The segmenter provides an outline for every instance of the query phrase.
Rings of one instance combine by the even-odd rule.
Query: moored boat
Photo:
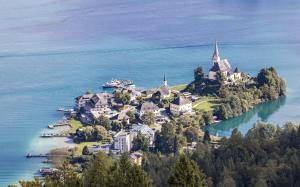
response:
[[[113,79],[109,82],[107,82],[103,85],[101,86],[104,88],[116,88],[127,87],[133,85],[133,81],[129,80],[123,80]]]

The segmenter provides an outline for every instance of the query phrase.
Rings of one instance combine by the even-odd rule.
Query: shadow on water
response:
[[[243,134],[246,133],[247,130],[251,128],[256,121],[262,121],[267,122],[270,116],[274,113],[280,109],[280,107],[284,105],[286,101],[286,97],[283,97],[279,99],[278,100],[260,104],[255,107],[254,108],[238,117],[229,119],[216,124],[212,124],[211,126],[207,127],[211,134],[222,136],[229,136],[234,128],[238,128]],[[243,126],[242,130],[240,128]]]

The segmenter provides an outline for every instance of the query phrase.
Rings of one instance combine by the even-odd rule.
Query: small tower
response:
[[[167,87],[168,85],[166,78],[166,76],[164,74],[163,86]]]
[[[217,42],[215,42],[215,46],[212,58],[213,65],[214,64],[220,61],[219,50],[218,51],[218,46]]]

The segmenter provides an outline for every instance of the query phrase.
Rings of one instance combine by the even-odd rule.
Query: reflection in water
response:
[[[278,100],[260,104],[255,107],[254,108],[238,117],[229,119],[230,120],[225,120],[219,123],[209,126],[208,129],[209,130],[211,134],[222,136],[229,136],[234,128],[238,128],[243,134],[247,132],[253,125],[257,120],[266,122],[270,116],[274,113],[279,110],[280,107],[284,105],[286,101],[286,97],[283,97],[279,99]]]

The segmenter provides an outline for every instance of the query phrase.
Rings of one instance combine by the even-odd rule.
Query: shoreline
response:
[[[168,94],[161,96],[165,99],[166,98],[173,100],[177,97],[184,96],[187,100],[188,98],[191,106],[189,115],[198,111],[202,115],[209,112],[213,115],[219,105],[226,103],[221,97],[217,96],[211,96],[209,93],[208,96],[203,96],[196,92],[191,91],[187,91],[190,84],[181,84],[170,86],[167,85],[167,81],[165,77],[164,78],[163,86],[156,89],[162,94],[164,90],[161,88],[169,89]],[[82,127],[82,122],[78,125],[71,124],[73,118],[69,118],[68,122],[69,126],[58,127],[48,126],[50,129],[45,128],[40,131],[49,132],[49,136],[41,137],[40,135],[38,138],[38,144],[34,145],[35,148],[40,151],[39,147],[45,149],[46,153],[47,154],[55,151],[62,150],[67,150],[67,152],[72,152],[72,156],[77,151],[75,147],[80,147],[80,144],[75,143],[69,133],[74,133],[78,128]],[[261,104],[268,103],[263,100],[257,100],[253,102],[248,110],[240,113],[236,116],[230,117],[226,119],[219,118],[218,115],[212,116],[214,119],[210,126],[212,126],[215,124],[238,117],[251,110],[255,107]],[[213,134],[215,135],[210,135],[214,141],[218,141],[224,137]],[[78,106],[81,106],[76,103],[73,109],[67,109],[71,111],[80,113]],[[69,134],[69,137],[54,137],[60,134]],[[146,96],[139,95],[139,97],[149,99],[146,92]],[[172,111],[168,105],[164,106],[160,108],[168,109],[168,108]],[[77,103],[79,99],[84,96],[80,96],[75,99]],[[142,94],[143,90],[135,90]],[[154,89],[150,88],[143,91],[149,91]],[[71,116],[76,114],[70,112]],[[64,117],[67,116],[64,110]],[[95,93],[85,93],[90,95]],[[273,99],[275,100],[281,99],[279,98]],[[94,95],[98,97],[97,93]],[[46,148],[43,146],[47,144]],[[49,165],[53,166],[50,162]],[[124,89],[129,89],[127,88],[121,88]],[[106,90],[103,89],[102,92]],[[135,96],[135,100],[137,100]],[[93,119],[96,120],[96,118]]]

